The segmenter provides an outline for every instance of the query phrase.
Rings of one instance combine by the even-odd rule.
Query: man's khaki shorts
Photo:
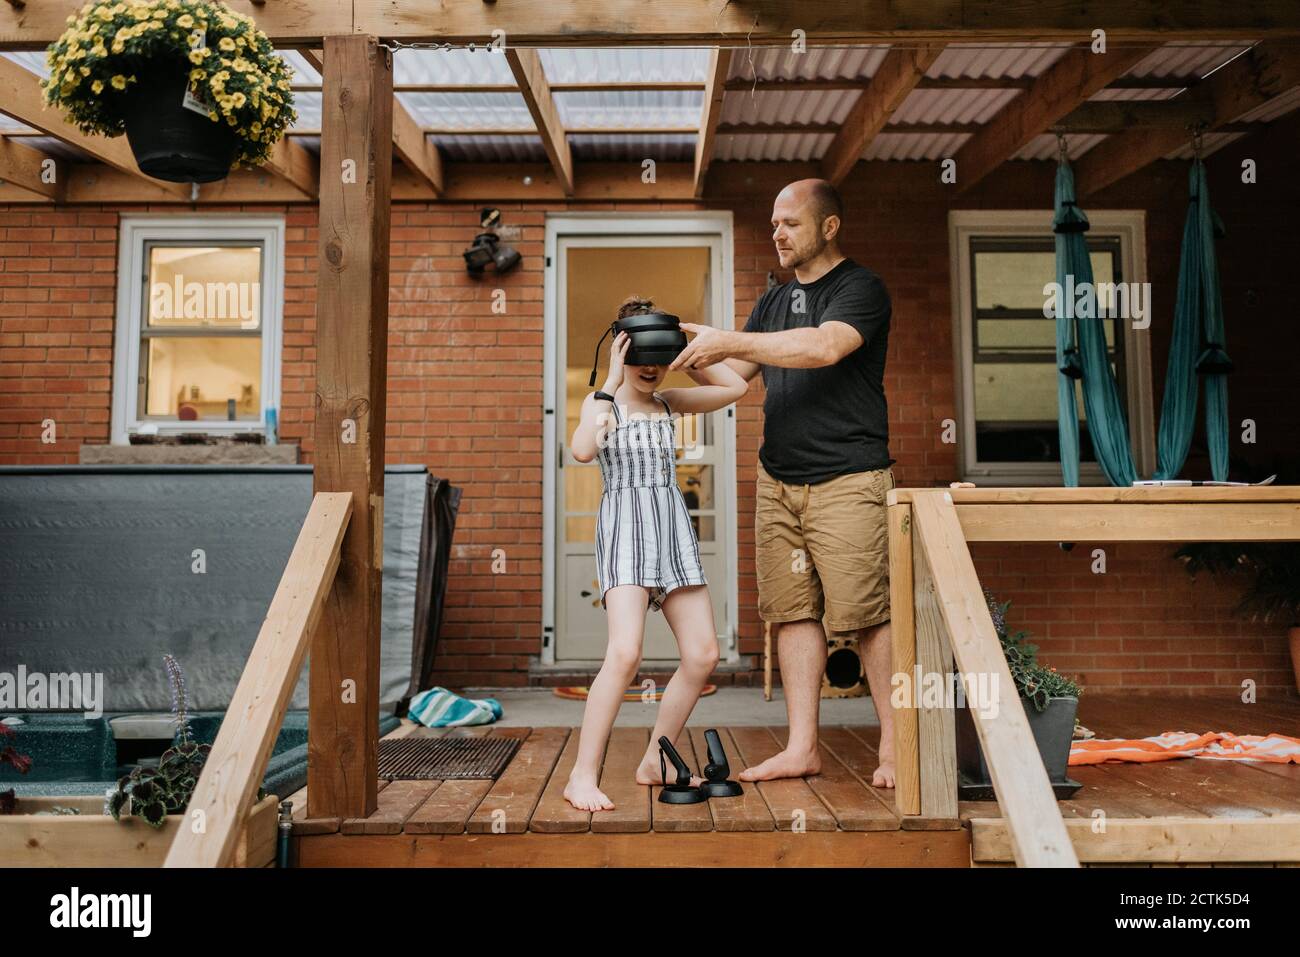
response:
[[[852,631],[890,620],[886,493],[895,487],[891,468],[850,473],[816,484],[789,484],[774,478],[759,463],[758,470],[755,534],[760,616],[766,622],[786,622],[806,619],[823,620],[828,631]]]

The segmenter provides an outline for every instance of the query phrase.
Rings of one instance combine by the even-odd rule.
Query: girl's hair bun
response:
[[[619,308],[617,318],[621,319],[632,315],[652,313],[656,310],[652,300],[633,295],[624,300]]]

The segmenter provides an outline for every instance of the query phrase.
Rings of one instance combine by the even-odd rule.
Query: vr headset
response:
[[[658,312],[631,315],[615,320],[605,332],[597,344],[589,386],[594,386],[596,377],[601,346],[612,331],[615,336],[624,331],[629,333],[630,341],[624,361],[626,365],[665,365],[671,363],[687,346],[686,334],[680,329],[679,316]]]

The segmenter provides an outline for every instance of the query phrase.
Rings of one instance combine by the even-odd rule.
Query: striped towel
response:
[[[477,699],[463,698],[442,687],[436,687],[416,694],[410,701],[408,718],[428,727],[446,727],[490,724],[503,716],[503,708],[495,698]]]
[[[1069,766],[1099,764],[1110,761],[1121,762],[1152,762],[1185,757],[1300,764],[1300,739],[1275,733],[1264,735],[1237,735],[1226,732],[1210,732],[1199,734],[1188,732],[1166,732],[1157,736],[1139,739],[1105,739],[1077,740],[1072,743],[1069,760]]]

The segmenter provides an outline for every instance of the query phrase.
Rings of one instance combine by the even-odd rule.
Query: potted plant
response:
[[[1037,646],[1027,642],[1028,632],[1022,630],[1012,634],[1008,632],[1005,615],[1012,602],[999,602],[985,589],[985,598],[1014,684],[1057,799],[1069,799],[1081,785],[1067,778],[1068,757],[1075,729],[1078,701],[1083,689],[1077,681],[1038,661]],[[992,785],[969,708],[960,708],[957,715],[956,728],[960,791],[962,798],[977,800],[993,797]]]
[[[7,766],[11,767],[21,774],[27,774],[30,770],[32,761],[30,756],[18,752],[12,744],[4,743],[0,748],[0,766]],[[15,791],[12,787],[0,793],[0,814],[15,814],[16,803]],[[16,732],[7,724],[0,722],[0,741],[6,738],[17,737]]]
[[[1287,626],[1291,659],[1296,687],[1300,691],[1300,542],[1221,543],[1188,543],[1174,553],[1193,577],[1201,571],[1223,575],[1247,577],[1248,583],[1233,613],[1252,621],[1279,622]]]
[[[290,85],[291,71],[252,19],[209,0],[125,0],[88,4],[70,18],[64,34],[47,49],[48,78],[43,81],[46,102],[63,110],[69,122],[85,133],[115,137],[125,132],[142,173],[175,182],[209,182],[224,178],[234,166],[259,166],[296,117]]]

